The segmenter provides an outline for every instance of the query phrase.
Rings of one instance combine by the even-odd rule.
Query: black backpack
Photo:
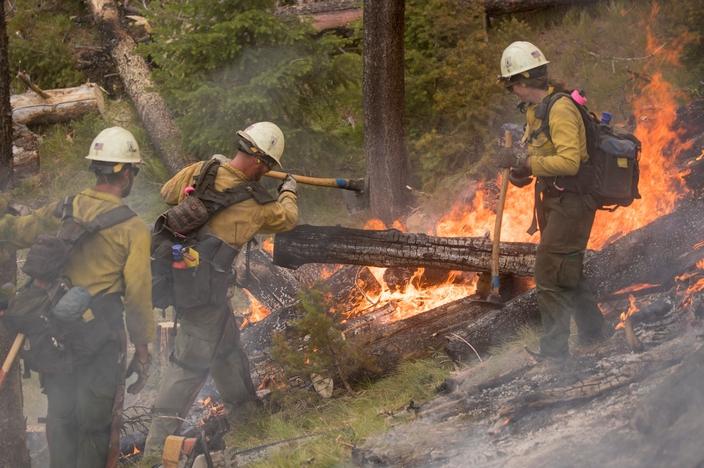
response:
[[[160,215],[155,222],[152,238],[151,256],[152,260],[152,299],[154,307],[162,309],[172,305],[182,309],[188,309],[213,304],[220,304],[226,300],[227,289],[232,280],[230,273],[232,264],[239,251],[216,237],[209,234],[202,229],[211,217],[230,206],[253,198],[260,206],[276,201],[259,182],[252,181],[221,191],[216,190],[215,181],[220,164],[218,159],[213,158],[204,164],[194,183],[194,191],[177,205]],[[184,249],[191,248],[198,252],[198,264],[184,269],[173,269],[174,245],[180,245]]]
[[[66,345],[66,339],[75,334],[84,318],[83,314],[89,308],[94,298],[84,288],[73,287],[68,279],[62,276],[67,263],[76,246],[95,233],[126,221],[136,215],[129,207],[122,205],[99,215],[90,222],[81,222],[73,217],[73,196],[65,198],[53,214],[62,220],[57,235],[40,235],[29,250],[22,271],[30,277],[29,281],[21,287],[11,301],[3,317],[3,321],[12,332],[25,334],[25,342],[21,355],[27,368],[44,373],[69,372],[73,361]],[[92,324],[90,341],[97,343],[100,338],[95,333],[96,327]]]
[[[555,183],[566,190],[591,195],[599,209],[614,210],[620,206],[630,206],[635,199],[641,198],[638,188],[639,178],[639,160],[641,149],[641,142],[633,134],[618,132],[607,125],[601,124],[596,116],[585,106],[578,103],[567,93],[558,92],[551,95],[536,112],[536,116],[542,119],[541,127],[530,136],[534,138],[542,132],[550,139],[549,122],[550,111],[557,100],[563,97],[568,97],[580,112],[585,126],[589,160],[580,166],[577,176],[557,176]]]

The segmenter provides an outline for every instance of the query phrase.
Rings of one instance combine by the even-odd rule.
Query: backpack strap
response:
[[[537,138],[541,133],[545,133],[548,139],[552,142],[549,127],[549,116],[552,108],[556,101],[562,97],[568,97],[571,101],[572,99],[569,94],[562,92],[555,92],[542,101],[536,108],[535,114],[541,121],[541,126],[530,134],[530,139],[531,141]]]
[[[74,195],[64,197],[61,203],[56,206],[52,214],[57,218],[61,220],[65,220],[73,217],[73,202],[76,196]]]
[[[87,232],[94,233],[122,223],[136,216],[136,213],[126,205],[121,205],[97,216],[89,222],[85,223],[85,228]]]
[[[217,176],[217,172],[220,166],[220,161],[214,158],[206,162],[201,169],[200,173],[197,175],[194,183],[195,187],[195,195],[199,197],[205,193],[209,188],[214,190],[215,184],[215,180]]]

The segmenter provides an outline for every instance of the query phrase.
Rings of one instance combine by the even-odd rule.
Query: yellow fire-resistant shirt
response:
[[[250,240],[256,233],[272,233],[281,232],[293,229],[298,221],[297,196],[287,191],[279,195],[277,201],[262,205],[251,199],[229,206],[218,213],[208,221],[207,226],[211,233],[234,247],[240,247]],[[165,184],[161,190],[161,196],[166,203],[172,205],[178,204],[185,196],[184,189],[193,184],[205,162],[198,162],[184,168]],[[248,181],[245,175],[239,170],[228,164],[221,164],[218,170],[215,181],[215,189],[221,191],[234,187]]]
[[[576,175],[581,164],[588,160],[586,133],[585,127],[579,111],[569,97],[563,96],[554,103],[551,109],[549,118],[550,138],[543,132],[531,141],[529,140],[531,134],[540,128],[542,121],[535,116],[536,105],[529,106],[526,113],[527,124],[524,139],[527,143],[531,171],[533,175],[546,177],[557,176],[571,176]]]
[[[150,253],[151,234],[146,224],[136,216],[126,221],[100,231],[81,242],[73,251],[65,272],[74,286],[84,287],[93,295],[101,292],[110,293],[118,292],[122,294],[125,307],[127,328],[132,342],[136,344],[147,344],[153,340],[155,333],[155,324],[152,311]],[[18,217],[7,215],[0,218],[0,243],[7,242],[17,249],[31,246],[37,235],[46,232],[56,232],[60,222],[53,213],[58,204],[54,203],[29,215]],[[91,189],[86,189],[75,196],[72,214],[80,221],[87,221],[122,204],[122,200],[118,197]]]

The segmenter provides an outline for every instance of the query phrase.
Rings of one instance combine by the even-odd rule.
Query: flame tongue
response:
[[[640,310],[638,309],[634,295],[629,295],[628,299],[629,303],[628,310],[620,314],[620,322],[616,325],[615,329],[623,329],[627,320],[636,313]]]

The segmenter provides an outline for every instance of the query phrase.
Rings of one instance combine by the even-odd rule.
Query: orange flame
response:
[[[274,243],[272,239],[270,238],[266,238],[262,243],[261,247],[263,251],[267,252],[268,254],[273,255],[274,251]]]
[[[248,310],[245,314],[245,321],[240,328],[244,328],[248,325],[262,320],[268,316],[272,312],[257,300],[250,292],[245,289],[243,290],[249,301],[250,305]]]
[[[620,314],[620,322],[616,325],[615,329],[620,329],[624,328],[627,320],[633,315],[638,312],[639,309],[637,307],[635,298],[633,295],[629,295],[628,299],[629,301],[629,307],[627,311]]]

